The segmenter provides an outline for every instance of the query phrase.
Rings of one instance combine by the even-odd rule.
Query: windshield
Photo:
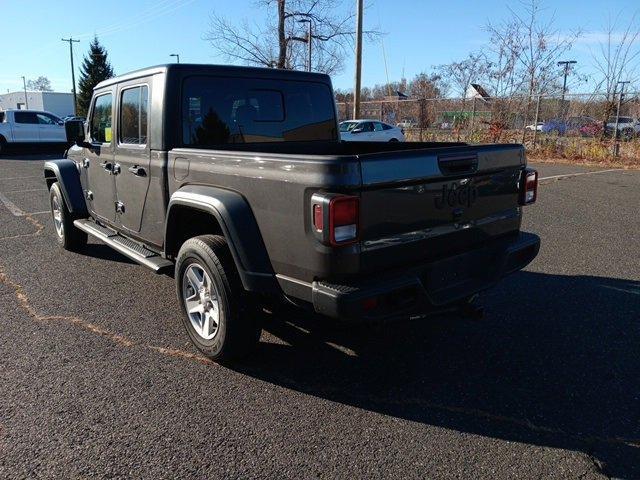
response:
[[[182,107],[182,129],[183,145],[206,146],[235,143],[328,141],[337,139],[335,114],[333,98],[329,86],[323,83],[300,81],[199,76],[185,78],[183,86]]]
[[[347,121],[340,123],[340,124],[339,128],[340,132],[349,132],[354,129],[359,122],[351,121]]]

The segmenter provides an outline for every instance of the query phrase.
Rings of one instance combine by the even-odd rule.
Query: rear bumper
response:
[[[315,312],[331,317],[354,320],[385,320],[418,316],[441,310],[445,307],[454,304],[494,285],[502,278],[525,267],[537,256],[541,241],[536,234],[521,232],[517,235],[495,240],[480,248],[444,259],[361,281],[337,284],[316,280],[312,285],[312,301]]]

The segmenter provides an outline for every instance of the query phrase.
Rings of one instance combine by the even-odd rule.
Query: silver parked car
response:
[[[398,127],[393,126],[377,120],[370,120],[364,119],[362,120],[354,120],[344,121],[340,123],[340,136],[342,141],[357,141],[380,142],[405,142],[404,130]]]

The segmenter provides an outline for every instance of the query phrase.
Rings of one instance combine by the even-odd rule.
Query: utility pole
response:
[[[613,152],[614,156],[619,156],[619,146],[618,137],[619,121],[620,109],[622,101],[624,95],[624,91],[625,85],[631,83],[630,81],[618,81],[616,85],[621,85],[621,90],[618,99],[616,117],[614,133],[614,143]]]
[[[564,103],[565,97],[567,86],[566,88],[567,82],[567,78],[569,73],[570,65],[576,64],[578,62],[574,60],[570,60],[568,61],[558,61],[557,64],[559,66],[564,66],[564,77],[562,93],[562,101],[564,106]]]
[[[168,55],[171,57],[176,57],[178,65],[180,62],[180,55],[178,54],[173,53],[173,54]]]
[[[561,117],[564,121],[566,117],[569,109],[565,107],[565,98],[567,87],[567,79],[571,65],[578,63],[574,60],[570,60],[568,61],[558,61],[557,64],[559,66],[563,66],[564,68],[563,77],[564,75],[563,84],[561,104],[562,113]]]
[[[61,39],[61,40],[69,43],[70,52],[71,70],[73,91],[74,103],[74,117],[77,113],[77,98],[74,67],[73,50],[73,43],[79,43],[81,40],[75,40],[71,37],[67,39]]]
[[[360,116],[360,101],[361,81],[362,59],[363,8],[363,0],[357,0],[356,33],[356,44],[355,55],[356,59],[354,96],[353,119],[358,119]]]
[[[298,20],[299,23],[308,23],[308,31],[307,40],[308,46],[307,71],[310,72],[312,71],[312,66],[311,62],[312,54],[312,23],[311,19],[301,19],[303,20]]]
[[[26,81],[24,76],[22,76],[24,93],[25,101],[25,106],[28,111],[28,102],[26,86]]]

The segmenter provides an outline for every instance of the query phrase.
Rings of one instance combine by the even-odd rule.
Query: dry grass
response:
[[[613,156],[613,146],[611,140],[603,141],[596,139],[591,139],[566,137],[554,139],[544,139],[533,148],[527,144],[527,154],[528,158],[541,161],[546,161],[551,159],[565,163],[611,167],[640,168],[640,141],[620,142],[619,156]]]

